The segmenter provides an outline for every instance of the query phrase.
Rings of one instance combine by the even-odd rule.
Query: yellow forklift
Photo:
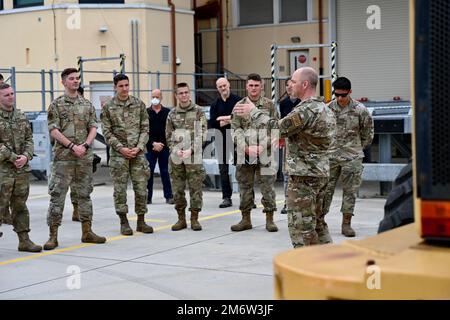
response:
[[[347,240],[338,245],[334,244],[306,247],[279,254],[274,259],[275,299],[450,299],[450,106],[449,102],[450,86],[450,0],[410,0],[410,23],[411,81],[413,116],[412,144],[413,148],[413,162],[400,173],[387,200],[384,219],[380,224],[379,234],[363,240]]]

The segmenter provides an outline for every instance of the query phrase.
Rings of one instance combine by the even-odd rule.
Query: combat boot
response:
[[[273,220],[273,217],[274,213],[272,212],[267,212],[266,215],[266,230],[270,232],[276,232],[278,231],[278,227],[276,225]]]
[[[58,246],[57,236],[58,234],[58,226],[54,225],[56,226],[50,226],[50,233],[48,241],[44,244],[44,250],[52,250]]]
[[[29,238],[28,231],[23,231],[25,232],[20,232],[18,233],[19,243],[18,249],[19,251],[32,252],[38,252],[42,251],[42,247],[33,243]]]
[[[83,221],[82,224],[82,236],[81,241],[84,243],[94,243],[98,244],[105,243],[107,238],[99,236],[94,233],[91,228],[91,221]]]
[[[353,237],[355,236],[355,232],[351,227],[351,220],[353,215],[350,213],[344,213],[343,216],[341,232],[344,236],[349,237]]]
[[[316,231],[318,235],[318,240],[320,244],[322,244],[333,243],[327,224],[324,219],[325,218],[318,218],[316,224]]]
[[[199,211],[195,210],[191,210],[191,219],[190,217],[191,223],[191,229],[195,231],[199,231],[203,229],[198,221],[198,219]]]
[[[129,224],[126,214],[119,214],[120,222],[120,231],[122,235],[126,235],[128,236],[133,235],[133,232]]]
[[[138,215],[137,224],[137,226],[136,231],[144,233],[153,233],[153,228],[145,223],[145,221],[144,214],[140,215]]]
[[[3,223],[8,225],[12,225],[12,217],[11,213],[10,208],[6,208],[3,218]]]
[[[178,211],[178,221],[171,227],[172,231],[178,231],[187,228],[187,226],[185,214],[184,210],[182,211]]]
[[[307,246],[315,245],[319,244],[318,235],[316,231],[315,230],[305,233],[303,233],[303,237],[304,245]]]
[[[77,204],[73,204],[73,208],[72,221],[78,221],[79,223],[80,219],[78,211],[78,206]]]
[[[238,231],[236,232],[247,230],[252,228],[250,213],[251,212],[242,212],[242,219],[238,224],[230,226],[232,231]]]

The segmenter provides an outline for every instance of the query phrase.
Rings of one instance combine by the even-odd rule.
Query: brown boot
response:
[[[195,231],[199,231],[203,229],[198,221],[198,219],[199,211],[195,210],[191,210],[191,219],[190,217],[191,223],[191,229]]]
[[[267,212],[266,215],[266,230],[270,232],[276,232],[278,231],[278,227],[276,225],[273,221],[273,217],[274,213],[272,212]]]
[[[129,224],[126,214],[119,214],[120,222],[120,231],[122,235],[126,235],[129,236],[133,235],[133,232]]]
[[[143,213],[142,215],[138,215],[137,226],[136,231],[144,233],[153,233],[153,228],[145,223],[145,219]]]
[[[12,225],[12,218],[11,211],[9,207],[7,207],[4,214],[2,223],[9,225]]]
[[[322,244],[333,243],[327,224],[324,219],[324,217],[320,218],[318,218],[316,224],[316,229],[315,229],[318,235],[318,240],[320,244]]]
[[[58,234],[58,226],[54,225],[56,226],[50,226],[50,233],[48,241],[44,244],[44,250],[52,250],[58,246],[57,236]]]
[[[77,221],[79,222],[80,220],[78,210],[78,206],[77,204],[73,204],[73,208],[72,221]]]
[[[99,236],[94,233],[91,228],[91,221],[83,221],[82,224],[82,236],[81,241],[84,243],[94,243],[98,244],[105,243],[107,238]]]
[[[18,233],[19,243],[18,249],[19,251],[32,252],[38,252],[42,251],[42,247],[33,243],[29,238],[28,232],[24,231],[25,232],[20,232]]]
[[[231,226],[231,230],[236,232],[252,229],[251,219],[250,214],[250,212],[242,212],[242,219],[238,224],[234,225]]]
[[[355,232],[351,227],[351,220],[353,215],[350,213],[344,213],[343,215],[342,226],[341,231],[344,236],[349,237],[353,237],[355,236]]]
[[[187,228],[186,218],[184,210],[182,211],[178,211],[178,221],[171,227],[172,231],[178,231]]]

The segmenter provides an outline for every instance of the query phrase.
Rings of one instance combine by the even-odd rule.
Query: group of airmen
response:
[[[327,105],[315,94],[319,76],[313,68],[303,67],[294,72],[288,84],[288,98],[297,103],[288,114],[281,118],[272,100],[263,97],[263,81],[258,74],[249,74],[246,84],[247,97],[241,98],[231,93],[229,80],[221,78],[216,81],[219,97],[210,108],[209,128],[217,128],[216,149],[221,175],[223,199],[220,208],[231,207],[231,191],[228,170],[229,160],[234,159],[240,195],[241,221],[230,228],[236,232],[252,229],[251,211],[255,206],[254,180],[260,185],[267,232],[275,232],[279,229],[274,222],[276,167],[271,160],[277,148],[285,145],[285,171],[288,181],[286,191],[286,209],[292,246],[297,247],[333,242],[324,218],[329,210],[337,180],[341,177],[343,189],[342,215],[342,233],[346,236],[354,236],[355,232],[350,225],[354,210],[356,194],[361,182],[363,149],[370,145],[373,138],[373,121],[366,107],[351,98],[351,82],[342,76],[333,83],[336,99]],[[61,224],[66,194],[70,188],[76,198],[78,216],[82,227],[81,242],[104,244],[107,239],[92,232],[93,153],[91,146],[96,136],[98,123],[94,106],[78,92],[80,81],[77,69],[67,68],[60,74],[65,93],[53,101],[48,108],[48,127],[53,144],[53,159],[48,189],[50,197],[47,219],[49,238],[43,248],[50,251],[58,246],[58,229]],[[145,222],[148,200],[147,185],[151,174],[146,156],[149,138],[149,115],[145,103],[129,94],[129,79],[124,73],[114,76],[115,96],[103,105],[100,118],[103,134],[111,152],[109,164],[114,190],[114,206],[120,221],[120,232],[124,235],[132,235],[133,231],[128,222],[127,187],[130,178],[135,196],[135,212],[138,218],[136,232],[153,233],[153,228]],[[203,206],[202,186],[206,174],[203,165],[203,148],[208,128],[208,121],[202,109],[191,100],[189,84],[179,82],[174,90],[178,104],[169,111],[165,125],[165,136],[170,153],[169,171],[173,189],[173,199],[178,218],[171,230],[178,231],[187,228],[186,213],[188,205],[185,194],[187,182],[190,198],[190,228],[195,231],[203,230],[198,219]],[[33,243],[28,236],[30,231],[29,214],[26,204],[29,192],[29,162],[33,157],[33,135],[27,118],[15,106],[14,90],[7,83],[0,83],[0,225],[11,209],[12,225],[19,238],[19,251],[40,252],[42,247]]]

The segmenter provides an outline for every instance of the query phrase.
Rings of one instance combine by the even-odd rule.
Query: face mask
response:
[[[154,98],[151,100],[151,104],[154,105],[159,105],[161,101],[159,101],[161,100],[157,98]]]

